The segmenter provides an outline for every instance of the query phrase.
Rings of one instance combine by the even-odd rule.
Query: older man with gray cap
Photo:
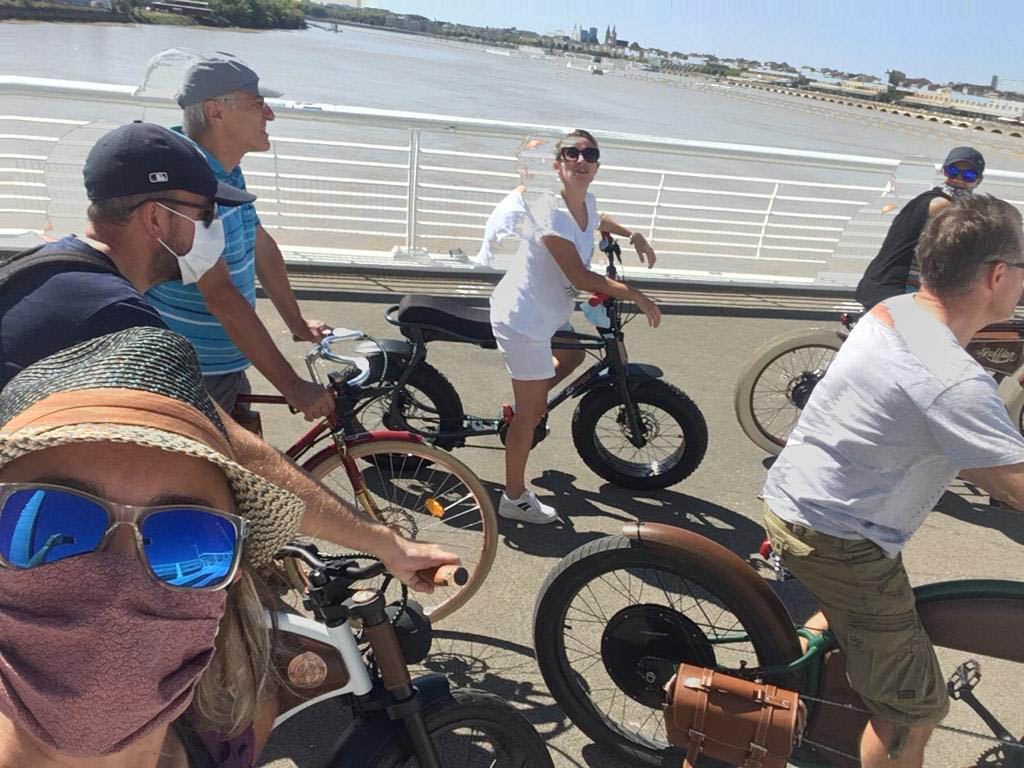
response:
[[[962,146],[950,150],[943,164],[944,184],[922,193],[906,204],[896,216],[878,253],[866,270],[856,289],[856,297],[866,311],[885,299],[905,293],[917,291],[920,287],[920,266],[915,256],[917,242],[928,220],[955,200],[970,196],[981,181],[985,168],[985,161],[981,153],[971,147]]]
[[[334,408],[329,392],[300,377],[281,353],[254,309],[256,277],[295,338],[317,342],[327,330],[324,322],[304,319],[290,286],[280,250],[272,237],[265,231],[251,202],[223,217],[225,236],[223,259],[193,286],[172,281],[155,287],[147,296],[169,327],[194,341],[209,391],[222,407],[243,422],[253,420],[248,410],[235,405],[238,394],[249,391],[246,370],[253,364],[287,399],[309,419],[327,416]],[[197,61],[188,71],[176,99],[184,111],[182,131],[199,146],[219,181],[244,191],[246,184],[238,163],[249,152],[269,150],[270,142],[265,126],[275,115],[263,98],[280,94],[261,88],[256,72],[228,55]]]

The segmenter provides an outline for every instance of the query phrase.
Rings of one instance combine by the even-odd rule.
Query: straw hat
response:
[[[293,539],[302,516],[303,504],[299,498],[237,464],[224,427],[206,391],[194,349],[185,338],[165,329],[138,327],[83,342],[23,369],[0,393],[0,467],[25,454],[65,444],[107,441],[136,444],[202,458],[220,467],[231,485],[237,513],[250,521],[250,531],[244,546],[244,558],[255,567],[268,562],[281,546]]]

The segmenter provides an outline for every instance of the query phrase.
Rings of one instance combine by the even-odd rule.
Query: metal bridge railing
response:
[[[488,213],[520,181],[523,159],[516,151],[528,138],[542,138],[549,148],[568,128],[418,113],[273,100],[272,150],[245,156],[243,168],[264,226],[273,233],[290,261],[315,264],[460,270],[477,269],[466,259],[478,250]],[[893,217],[881,210],[901,164],[897,159],[644,136],[596,130],[604,161],[592,186],[601,211],[648,235],[659,256],[657,268],[643,275],[661,280],[833,286],[853,283]],[[87,204],[81,182],[81,164],[94,141],[113,125],[139,118],[174,126],[181,114],[167,95],[146,94],[127,86],[0,76],[0,246],[32,233],[82,232]],[[985,189],[1020,204],[1024,197],[1024,173],[988,171]],[[498,249],[496,267],[502,270],[514,255],[514,245]],[[854,221],[859,250],[843,248]]]

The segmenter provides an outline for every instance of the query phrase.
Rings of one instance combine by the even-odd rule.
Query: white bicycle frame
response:
[[[373,685],[363,657],[358,647],[354,633],[349,623],[334,628],[330,628],[315,620],[288,612],[277,612],[276,617],[277,628],[280,633],[307,638],[334,648],[349,674],[349,681],[343,686],[307,700],[283,712],[274,720],[272,728],[276,728],[300,712],[309,707],[329,699],[349,694],[362,695],[369,693],[372,689]],[[267,613],[267,623],[271,618]]]

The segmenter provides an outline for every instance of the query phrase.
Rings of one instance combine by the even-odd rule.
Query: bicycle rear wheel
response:
[[[467,466],[439,448],[419,441],[381,440],[350,445],[349,451],[363,477],[370,500],[380,521],[409,539],[436,544],[460,557],[470,576],[466,585],[437,587],[431,595],[415,595],[435,624],[464,604],[480,587],[490,570],[497,546],[497,521],[491,499],[481,482]],[[336,453],[330,453],[318,463],[304,467],[314,476],[356,507],[367,511],[356,495],[340,458]],[[399,587],[395,583],[389,589],[389,597],[397,598]]]
[[[444,700],[428,707],[424,711],[427,729],[435,745],[440,763],[445,768],[554,768],[544,742],[523,715],[499,697],[476,690],[457,690],[452,692],[452,700]],[[367,768],[416,768],[419,764],[406,737],[383,743],[366,764]]]
[[[734,408],[740,427],[753,443],[767,452],[776,455],[780,453],[797,421],[813,389],[823,376],[840,348],[843,340],[835,330],[819,329],[799,329],[771,340],[754,353],[754,359],[737,383],[734,395]]]

